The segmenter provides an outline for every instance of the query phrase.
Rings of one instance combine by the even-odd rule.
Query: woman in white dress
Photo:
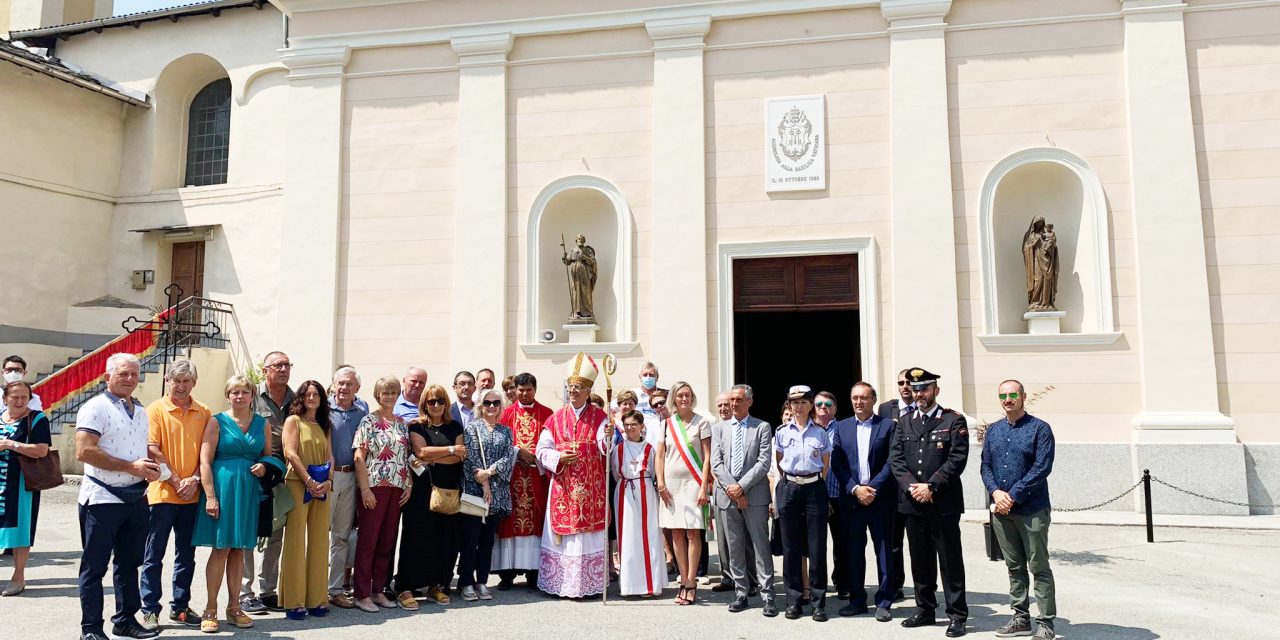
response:
[[[654,479],[657,455],[653,447],[646,442],[643,435],[644,416],[638,412],[630,411],[622,416],[624,439],[614,446],[609,457],[612,473],[617,482],[615,494],[616,516],[615,524],[621,560],[620,565],[619,586],[621,594],[648,596],[660,594],[666,579],[661,537],[658,525],[658,500]]]
[[[681,381],[671,386],[670,397],[674,410],[661,426],[662,435],[656,446],[657,462],[657,490],[662,503],[658,514],[662,528],[670,530],[674,555],[679,569],[681,587],[674,603],[681,605],[696,603],[697,571],[702,544],[702,531],[706,526],[706,509],[710,485],[710,422],[694,411],[696,396],[689,383]]]

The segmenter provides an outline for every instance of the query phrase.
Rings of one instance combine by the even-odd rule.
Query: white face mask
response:
[[[3,378],[6,384],[15,382],[23,379],[24,376],[23,373],[16,371],[8,371],[3,373]]]
[[[642,376],[641,380],[643,388],[650,390],[656,387],[657,376]]]

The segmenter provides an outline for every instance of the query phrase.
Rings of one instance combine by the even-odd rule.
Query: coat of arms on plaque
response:
[[[784,191],[826,189],[826,155],[825,142],[822,138],[825,128],[825,101],[823,95],[774,98],[766,100],[766,191]]]

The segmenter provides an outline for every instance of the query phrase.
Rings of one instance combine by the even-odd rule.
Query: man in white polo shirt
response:
[[[134,616],[140,610],[139,568],[143,560],[148,524],[148,510],[144,495],[149,482],[160,478],[160,468],[148,455],[148,418],[142,405],[131,396],[139,381],[140,363],[133,354],[118,353],[108,357],[104,379],[108,390],[87,401],[79,410],[76,422],[77,459],[84,464],[84,475],[79,494],[79,519],[83,549],[79,578],[79,595],[82,609],[81,640],[106,640],[103,630],[103,578],[114,555],[113,582],[116,611],[112,618],[114,636],[143,639],[156,637],[159,631],[143,629]]]

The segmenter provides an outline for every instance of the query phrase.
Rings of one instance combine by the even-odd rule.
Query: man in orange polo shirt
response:
[[[201,615],[189,608],[190,588],[195,571],[195,551],[192,541],[200,494],[199,453],[204,431],[211,418],[211,411],[206,405],[192,398],[191,393],[197,381],[197,369],[189,359],[179,359],[169,366],[166,376],[167,394],[147,407],[149,455],[161,468],[160,478],[150,484],[147,494],[149,505],[149,524],[141,580],[143,626],[148,629],[158,628],[161,607],[163,558],[172,532],[174,536],[175,557],[169,619],[175,623],[198,626]]]

